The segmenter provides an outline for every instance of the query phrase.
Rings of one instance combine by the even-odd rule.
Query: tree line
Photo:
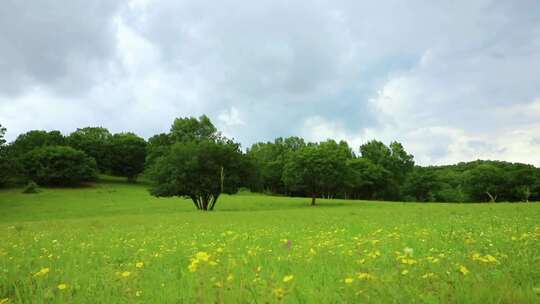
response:
[[[213,210],[221,193],[236,193],[241,186],[257,192],[281,195],[310,197],[313,206],[318,198],[331,198],[431,202],[495,202],[499,201],[524,202],[540,199],[540,169],[527,164],[480,160],[452,165],[423,167],[415,164],[413,155],[407,153],[401,143],[394,141],[388,145],[376,140],[362,144],[356,152],[346,141],[328,140],[316,143],[307,142],[299,137],[278,138],[271,142],[256,143],[243,152],[239,144],[221,134],[206,115],[198,118],[188,117],[175,119],[168,133],[157,134],[147,140],[132,133],[113,134],[103,127],[87,127],[78,129],[67,136],[58,131],[33,130],[20,135],[11,143],[4,141],[5,128],[0,125],[0,186],[15,183],[35,182],[40,185],[57,186],[74,186],[96,180],[99,173],[122,176],[131,182],[136,182],[138,177],[143,176],[151,182],[150,194],[157,196],[180,196],[190,198],[198,210]]]

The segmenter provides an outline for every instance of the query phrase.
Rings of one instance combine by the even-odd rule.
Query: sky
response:
[[[0,3],[0,123],[8,129],[6,138],[13,141],[18,134],[34,129],[59,130],[66,134],[84,126],[103,126],[114,132],[132,131],[146,138],[168,130],[175,117],[208,115],[224,134],[240,142],[244,148],[256,142],[287,136],[301,136],[310,141],[347,140],[356,152],[362,143],[375,139],[388,143],[397,139],[423,165],[447,164],[478,159],[494,159],[540,165],[540,0],[503,1],[471,0],[456,1],[400,0],[361,1],[353,0],[259,0],[255,1],[161,0],[28,1],[6,0]]]

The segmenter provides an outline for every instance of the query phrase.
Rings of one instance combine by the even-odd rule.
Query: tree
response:
[[[135,182],[139,174],[143,172],[145,166],[146,152],[146,142],[143,138],[139,137],[133,133],[120,133],[112,136],[109,145],[107,162],[111,173],[115,175],[124,176],[131,182]]]
[[[149,170],[148,175],[153,182],[153,186],[150,191],[152,195],[159,197],[166,197],[177,196],[190,198],[198,210],[209,211],[213,210],[221,193],[227,193],[231,194],[237,192],[240,179],[238,175],[242,155],[238,144],[224,140],[214,141],[206,140],[175,143],[164,156],[157,159],[155,163]]]
[[[39,130],[33,130],[26,133],[19,135],[15,140],[10,146],[10,153],[15,157],[19,157],[37,148],[45,146],[60,146],[65,145],[65,139],[63,135],[58,131],[50,131],[50,132]]]
[[[289,187],[298,191],[299,190],[311,196],[312,200],[310,205],[315,205],[317,197],[326,190],[334,189],[342,183],[342,178],[345,174],[345,159],[338,149],[334,149],[328,146],[338,145],[334,143],[312,144],[305,146],[294,152],[289,154],[285,163],[283,174],[283,182]]]
[[[35,149],[25,154],[21,159],[21,165],[25,176],[27,180],[36,182],[41,185],[68,186],[77,185],[81,183],[94,180],[97,176],[97,168],[95,160],[87,155],[83,152],[66,146],[43,146],[43,147]]]
[[[4,138],[4,136],[6,132],[6,128],[4,128],[0,123],[0,186],[2,186],[6,184],[9,179],[12,172],[12,167],[8,159],[8,150],[7,152],[8,147],[5,145],[6,141]]]
[[[169,134],[165,133],[160,133],[149,138],[146,148],[146,158],[145,167],[150,168],[148,167],[152,166],[157,159],[165,155],[174,142]]]
[[[347,168],[346,183],[347,190],[352,198],[369,199],[377,199],[383,196],[383,191],[386,187],[385,185],[390,178],[391,174],[389,171],[365,158],[355,158],[347,160],[346,164]]]
[[[507,182],[505,172],[501,169],[492,164],[481,164],[466,172],[466,188],[471,198],[478,201],[485,201],[488,197],[490,202],[495,202],[500,194],[504,192],[505,188],[505,183]]]
[[[174,121],[170,131],[170,136],[174,142],[183,142],[196,141],[207,140],[214,141],[222,137],[210,120],[206,115],[201,115],[199,119],[192,117],[178,118]]]
[[[413,156],[407,153],[399,142],[392,142],[389,148],[380,141],[372,140],[361,146],[360,149],[362,158],[368,159],[374,164],[380,166],[390,172],[391,174],[384,186],[384,190],[379,192],[385,194],[380,198],[391,200],[398,200],[400,196],[399,190],[404,181],[405,176],[413,169],[414,165]]]
[[[100,127],[86,127],[84,128],[80,128],[69,135],[66,139],[68,145],[76,149],[84,152],[95,159],[98,167],[101,172],[105,172],[108,170],[108,166],[107,162],[109,145],[111,143],[112,135],[106,128]]]
[[[412,172],[408,174],[405,180],[403,187],[403,191],[405,195],[414,198],[414,200],[420,202],[433,201],[435,198],[435,192],[439,190],[441,186],[436,174],[432,171],[421,167],[416,167]]]
[[[516,199],[521,201],[528,202],[530,197],[534,195],[535,185],[539,182],[537,178],[536,170],[535,166],[519,164],[515,164],[508,172],[510,181],[510,186],[513,195]]]
[[[6,142],[6,140],[4,138],[6,131],[7,131],[5,127],[3,127],[0,123],[0,146],[4,146]]]
[[[289,154],[300,149],[306,145],[303,139],[298,137],[293,137],[283,138],[279,137],[272,142],[254,144],[247,152],[247,157],[253,164],[254,168],[257,172],[258,181],[260,184],[255,186],[255,187],[269,192],[276,193],[288,194],[282,179],[284,165],[288,154]]]

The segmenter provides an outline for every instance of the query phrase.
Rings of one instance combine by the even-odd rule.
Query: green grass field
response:
[[[363,302],[408,303],[540,303],[540,204],[429,204],[318,200],[319,206],[309,207],[309,199],[276,197],[245,193],[221,197],[214,213],[197,212],[190,201],[177,198],[159,199],[150,196],[144,185],[133,185],[110,179],[91,187],[75,189],[45,189],[39,194],[22,194],[20,189],[0,190],[0,303],[276,303],[359,303]]]

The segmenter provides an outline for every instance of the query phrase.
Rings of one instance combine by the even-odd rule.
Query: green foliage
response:
[[[27,194],[34,194],[39,192],[40,190],[38,185],[33,181],[29,181],[27,185],[24,188],[22,192],[22,193]]]
[[[65,139],[63,135],[58,131],[50,131],[50,132],[39,130],[33,130],[26,133],[19,135],[16,139],[10,146],[10,153],[15,157],[20,157],[29,152],[37,148],[48,146],[60,146],[65,145]]]
[[[170,135],[171,134],[162,133],[153,136],[149,138],[147,145],[147,155],[145,165],[147,168],[151,167],[158,158],[165,155],[170,147],[174,142]]]
[[[495,202],[500,195],[505,191],[505,173],[502,169],[490,164],[482,164],[470,170],[466,174],[465,181],[466,179],[466,187],[471,197],[477,201],[484,201],[488,200],[491,202]]]
[[[412,197],[415,201],[420,202],[435,201],[435,193],[441,188],[441,184],[435,172],[427,170],[421,167],[416,167],[412,172],[407,175],[405,182],[403,186],[403,194]]]
[[[7,129],[0,124],[0,146],[3,146],[6,142],[6,140],[4,138],[5,134],[7,130]]]
[[[347,187],[348,197],[357,199],[361,198],[366,199],[381,199],[384,195],[384,189],[386,188],[386,184],[390,179],[391,173],[380,165],[374,163],[366,158],[354,158],[348,160],[346,164],[347,165],[346,186]]]
[[[409,172],[411,172],[414,166],[413,155],[407,154],[402,145],[397,142],[392,142],[389,147],[379,141],[373,140],[361,145],[360,150],[362,157],[383,168],[390,173],[386,182],[379,190],[379,199],[394,200],[400,200],[400,187],[403,183],[405,178]]]
[[[145,167],[146,151],[146,141],[142,138],[132,133],[119,133],[112,136],[108,149],[107,162],[110,172],[115,175],[128,177],[128,181],[134,182],[139,174],[142,173]]]
[[[285,162],[289,154],[294,152],[302,148],[306,145],[303,139],[298,137],[292,137],[284,138],[278,137],[274,142],[260,143],[256,143],[247,151],[246,156],[248,160],[255,170],[250,181],[250,188],[254,190],[264,191],[272,193],[285,193],[291,190],[286,188],[282,178]]]
[[[343,184],[345,175],[347,154],[343,153],[343,147],[338,145],[335,141],[328,141],[320,144],[312,144],[302,147],[298,150],[288,155],[283,172],[283,181],[285,185],[294,191],[300,191],[312,197],[312,205],[315,205],[316,197],[325,193],[327,197],[336,192]]]
[[[5,144],[6,142],[4,137],[6,130],[0,123],[0,187],[4,186],[8,181],[13,173],[13,169],[11,163],[8,158],[8,148]]]
[[[107,172],[109,167],[108,160],[108,155],[110,155],[109,146],[111,143],[112,135],[106,128],[100,127],[87,127],[83,128],[80,128],[69,135],[66,139],[68,145],[76,149],[84,152],[95,159],[98,167],[101,172]]]
[[[241,152],[238,145],[228,141],[216,141],[202,140],[198,141],[184,142],[174,144],[166,155],[156,160],[155,164],[149,168],[148,175],[154,184],[151,190],[152,195],[163,197],[177,196],[190,198],[198,210],[213,210],[218,199],[222,192],[227,193],[235,193],[239,186],[239,169],[241,165]]]
[[[192,117],[178,118],[174,121],[170,131],[170,135],[174,142],[185,142],[207,140],[213,141],[218,139],[222,136],[220,134],[210,120],[206,115],[201,115],[199,119]]]
[[[94,159],[88,156],[84,152],[65,146],[46,146],[32,150],[25,154],[21,159],[21,165],[24,175],[27,180],[32,180],[41,185],[65,186],[78,185],[84,182],[95,180],[97,173],[97,167]]]

